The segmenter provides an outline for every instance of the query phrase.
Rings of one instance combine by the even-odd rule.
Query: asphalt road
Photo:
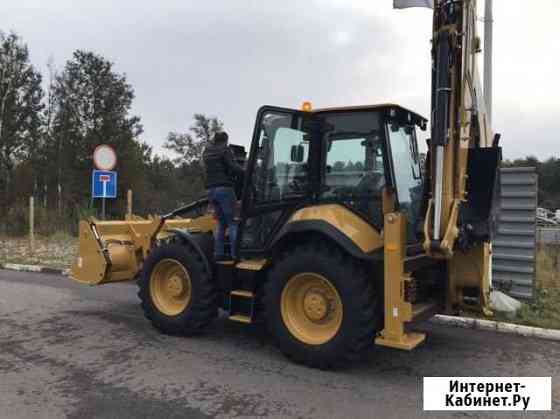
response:
[[[526,414],[532,417],[560,417],[560,343],[487,332],[421,324],[419,328],[429,332],[429,338],[425,345],[410,353],[381,348],[374,349],[365,362],[340,371],[319,371],[292,364],[283,357],[259,328],[232,323],[225,319],[218,319],[204,336],[193,338],[170,337],[159,334],[144,318],[139,307],[134,284],[118,284],[93,288],[76,284],[61,276],[0,271],[0,418],[7,418],[206,418],[211,417],[346,418],[477,417],[511,417],[512,413],[492,414],[477,412],[436,414],[422,411],[422,376],[553,376],[553,413]]]

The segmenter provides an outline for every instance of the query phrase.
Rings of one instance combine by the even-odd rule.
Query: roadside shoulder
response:
[[[23,272],[27,272],[46,273],[51,274],[69,276],[69,269],[56,268],[48,267],[37,265],[17,264],[13,263],[0,263],[0,269],[10,270],[15,271]]]
[[[560,330],[540,328],[496,321],[472,318],[443,315],[435,315],[430,321],[435,324],[439,324],[449,326],[477,329],[517,335],[529,337],[534,337],[549,340],[560,341]]]

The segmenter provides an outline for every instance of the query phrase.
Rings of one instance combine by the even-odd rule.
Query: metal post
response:
[[[492,75],[493,53],[492,49],[493,45],[493,0],[486,0],[485,4],[484,35],[484,94],[487,110],[488,119],[490,123],[492,123]]]
[[[439,241],[441,237],[441,217],[442,213],[443,193],[443,176],[444,154],[444,146],[436,146],[436,169],[435,176],[434,213],[434,221],[433,238],[435,241]]]
[[[492,70],[493,58],[493,0],[485,0],[484,36],[484,95],[487,111],[487,117],[491,128],[492,126],[492,109],[493,105],[492,88],[493,90],[492,84],[493,68]],[[491,289],[493,284],[492,263],[492,246],[490,243],[489,270],[488,274],[490,287]]]
[[[29,228],[30,248],[32,253],[34,253],[35,249],[34,227],[34,198],[32,195],[29,200]]]
[[[133,199],[132,191],[130,188],[127,192],[127,218],[130,219],[132,218],[132,197]]]

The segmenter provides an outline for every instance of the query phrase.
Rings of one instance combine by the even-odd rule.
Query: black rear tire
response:
[[[306,244],[284,252],[272,268],[264,288],[264,301],[267,325],[279,348],[285,355],[296,362],[312,367],[324,369],[335,367],[360,358],[368,348],[372,347],[376,333],[381,330],[383,319],[382,306],[379,295],[375,292],[373,283],[362,263],[343,253],[338,247],[321,244]],[[282,294],[290,279],[301,273],[315,273],[327,279],[336,290],[342,303],[342,322],[335,335],[326,342],[318,344],[306,343],[293,334],[285,323],[281,309]]]
[[[145,316],[158,329],[164,333],[174,335],[192,335],[200,333],[217,315],[217,293],[210,274],[207,270],[204,263],[199,254],[187,244],[183,244],[173,242],[156,248],[145,261],[142,276],[138,282],[139,289],[138,293]],[[183,311],[175,315],[168,315],[159,310],[152,296],[150,285],[153,270],[161,261],[167,259],[173,260],[181,264],[189,274],[191,283],[191,294],[190,301]]]

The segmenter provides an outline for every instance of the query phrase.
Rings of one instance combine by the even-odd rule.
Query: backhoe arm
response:
[[[492,194],[480,193],[482,188],[491,189],[495,182],[496,171],[500,156],[499,149],[494,147],[491,130],[483,100],[477,65],[477,59],[481,44],[476,32],[476,0],[436,0],[434,7],[433,29],[432,72],[431,139],[429,143],[430,163],[428,168],[429,188],[430,192],[424,227],[424,249],[433,256],[451,258],[458,239],[464,248],[489,239]]]

